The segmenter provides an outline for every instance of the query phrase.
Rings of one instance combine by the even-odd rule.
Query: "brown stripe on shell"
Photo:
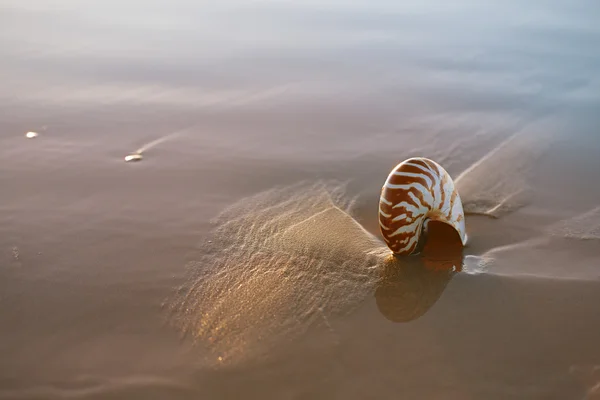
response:
[[[438,176],[442,175],[442,171],[440,171],[435,163],[434,164],[431,160],[425,159],[420,160],[422,161]]]
[[[450,208],[449,213],[451,213],[453,208],[454,208],[454,204],[456,200],[457,196],[457,192],[455,191],[454,191],[451,196],[450,201]]]
[[[441,191],[441,200],[440,204],[443,206],[445,203],[446,198],[446,194],[444,189],[448,181],[448,178],[446,174],[441,175],[443,176],[440,184],[441,188],[440,193]],[[450,210],[447,212],[450,213],[451,211],[451,207]]]
[[[396,171],[415,173],[423,174],[433,181],[435,178],[434,172],[430,170],[427,165],[419,162],[414,162],[420,160],[407,160],[406,163],[410,162],[411,164],[404,164],[397,169]],[[416,166],[419,165],[425,169],[423,169]],[[412,164],[416,164],[417,165],[411,165]]]
[[[430,165],[426,162],[427,160],[423,158],[411,158],[407,160],[406,159],[405,163],[408,162],[418,165],[420,165],[426,168],[430,169]]]
[[[415,193],[416,189],[412,189],[404,192],[403,195],[397,195],[393,197],[394,206],[382,205],[380,210],[392,217],[387,217],[379,213],[380,221],[387,227],[388,227],[391,233],[393,232],[401,226],[407,224],[406,220],[393,221],[394,217],[405,214],[411,219],[411,223],[416,219],[422,216],[422,214],[415,214],[412,210],[401,204],[401,202],[405,202],[418,209],[420,206],[416,204],[408,194],[408,192],[414,193],[417,198],[422,195]],[[421,197],[420,201],[427,207]]]
[[[395,185],[405,185],[417,182],[421,184],[426,187],[428,186],[427,180],[423,177],[416,177],[397,175],[392,175],[388,181],[388,183]],[[405,189],[385,188],[391,190],[403,190]],[[401,172],[413,172],[411,171],[407,171],[402,168]],[[425,175],[421,170],[420,172]]]

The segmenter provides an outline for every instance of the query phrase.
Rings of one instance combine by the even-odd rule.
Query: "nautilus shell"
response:
[[[462,203],[453,181],[447,171],[434,161],[419,157],[405,160],[396,166],[389,175],[382,189],[379,206],[379,223],[382,235],[389,248],[397,255],[410,255],[418,251],[422,234],[427,228],[428,221],[438,221],[450,225],[458,234],[463,245],[468,241],[465,229],[464,214]]]

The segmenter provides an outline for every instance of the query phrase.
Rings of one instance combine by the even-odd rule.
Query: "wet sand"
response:
[[[597,7],[593,1],[490,4],[476,7],[461,1],[451,6],[429,0],[419,5],[359,2],[349,6],[333,0],[320,3],[163,3],[109,2],[87,7],[65,0],[53,3],[9,1],[0,6],[0,75],[4,76],[0,100],[0,399],[388,399],[591,399],[599,395],[600,337],[600,198],[599,81]],[[379,190],[389,172],[399,161],[418,154],[440,162],[455,179],[467,211],[468,242],[457,273],[424,271],[418,258],[392,265],[385,257],[376,219]],[[123,157],[138,150],[144,160],[125,164]]]

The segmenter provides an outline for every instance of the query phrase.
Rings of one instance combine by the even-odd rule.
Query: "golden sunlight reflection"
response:
[[[570,369],[571,375],[576,378],[584,388],[586,394],[584,398],[586,400],[600,400],[600,365],[573,365]]]
[[[348,314],[374,293],[379,308],[386,318],[395,321],[409,321],[425,313],[437,300],[454,272],[460,270],[462,251],[451,244],[459,236],[449,227],[431,224],[421,256],[396,260],[382,242],[363,228],[350,214],[352,201],[346,198],[343,186],[329,182],[319,182],[315,184],[299,184],[271,190],[241,200],[230,207],[215,220],[217,227],[207,246],[204,258],[192,265],[190,279],[171,304],[174,325],[205,349],[207,363],[214,366],[231,365],[268,356],[272,350],[316,327],[331,329],[331,318]],[[455,234],[449,239],[447,227]]]

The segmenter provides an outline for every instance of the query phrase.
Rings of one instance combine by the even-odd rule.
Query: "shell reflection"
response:
[[[430,222],[428,226],[428,233],[421,253],[418,257],[397,258],[390,255],[383,260],[381,271],[381,278],[377,285],[375,292],[376,303],[380,312],[389,320],[395,322],[409,322],[422,316],[438,301],[447,285],[456,272],[460,271],[462,267],[462,244],[461,239],[455,230],[449,225],[438,222]]]
[[[441,270],[436,270],[425,268],[420,259],[411,260],[403,263],[391,257],[385,264],[382,271],[382,278],[375,292],[375,296],[378,309],[389,320],[395,322],[407,322],[415,320],[423,315],[437,302],[455,271]]]

